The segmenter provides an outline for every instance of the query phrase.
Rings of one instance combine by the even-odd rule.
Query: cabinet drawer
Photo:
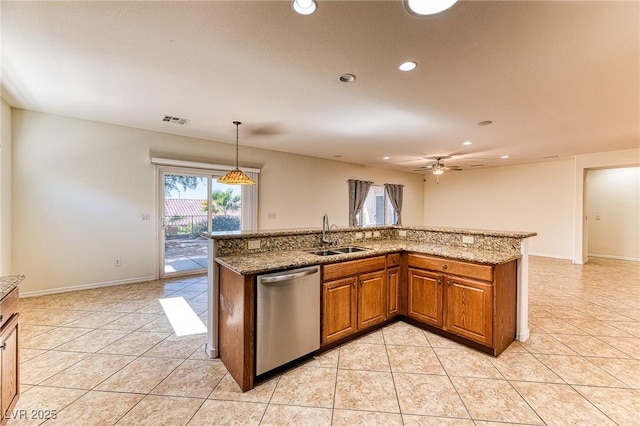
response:
[[[328,281],[344,277],[356,275],[363,273],[372,272],[385,269],[385,256],[379,256],[375,257],[338,263],[323,266],[323,280]]]
[[[13,315],[18,313],[18,289],[14,288],[5,298],[0,301],[0,327],[4,325]]]
[[[475,264],[436,257],[412,254],[409,254],[408,260],[409,266],[418,268],[431,270],[445,273],[473,278],[480,280],[491,282],[493,281],[493,266]]]
[[[401,265],[400,264],[400,253],[394,253],[387,255],[387,267],[390,268]]]

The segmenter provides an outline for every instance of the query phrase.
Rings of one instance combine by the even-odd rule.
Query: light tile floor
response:
[[[530,272],[530,339],[523,343],[515,342],[498,359],[488,356],[402,322],[398,322],[337,348],[259,385],[250,392],[242,393],[219,360],[206,359],[203,334],[176,336],[157,299],[183,297],[203,320],[206,314],[206,277],[193,277],[74,292],[43,297],[21,299],[21,329],[22,395],[13,415],[26,415],[27,419],[10,420],[9,424],[86,425],[224,425],[228,424],[297,425],[438,425],[541,424],[637,425],[640,418],[640,263],[597,259],[584,266],[573,265],[569,261],[532,257]],[[46,421],[32,418],[53,413],[57,418]]]

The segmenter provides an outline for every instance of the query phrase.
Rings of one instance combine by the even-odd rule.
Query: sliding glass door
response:
[[[209,177],[205,175],[181,174],[165,172],[162,177],[163,189],[162,215],[160,219],[162,245],[162,260],[163,268],[160,275],[181,274],[203,272],[207,267],[207,240],[200,236],[200,232],[208,232],[208,209]]]
[[[194,170],[163,169],[160,176],[162,186],[160,227],[161,267],[160,276],[165,276],[200,273],[205,272],[208,266],[207,239],[200,236],[201,232],[216,233],[237,233],[242,229],[242,187],[222,184],[216,181],[223,173],[202,174]]]

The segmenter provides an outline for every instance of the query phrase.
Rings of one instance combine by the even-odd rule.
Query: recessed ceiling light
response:
[[[469,146],[472,145],[472,142],[470,141],[467,141],[463,142],[464,147],[465,146]]]
[[[384,160],[388,160],[391,158],[388,156],[383,157]]]
[[[489,125],[493,123],[491,120],[483,120],[485,121],[481,121],[477,123],[480,126],[485,126]]]
[[[438,13],[443,11],[449,8],[455,4],[458,0],[406,0],[405,3],[407,7],[409,12],[419,15],[430,15]]]
[[[509,157],[509,155],[503,155],[499,158],[504,159],[508,159]]]
[[[295,12],[302,15],[308,15],[312,14],[316,11],[317,7],[315,0],[294,0],[292,3],[292,7]]]
[[[348,83],[355,81],[356,78],[355,75],[347,73],[339,75],[339,79],[341,82]]]
[[[413,61],[408,61],[401,63],[398,67],[400,71],[406,72],[414,70],[417,66],[417,63]]]

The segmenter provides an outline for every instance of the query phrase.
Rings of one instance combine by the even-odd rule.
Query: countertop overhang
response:
[[[360,252],[327,256],[318,256],[299,249],[230,256],[216,257],[215,262],[241,275],[249,275],[258,274],[313,265],[334,263],[403,251],[436,256],[488,265],[496,265],[505,263],[521,258],[519,253],[496,251],[462,247],[428,244],[403,240],[386,240],[367,243],[356,244],[369,250]],[[314,250],[311,246],[308,250]]]
[[[2,299],[10,293],[14,289],[24,280],[25,276],[23,275],[8,275],[6,276],[0,276],[0,299]]]

